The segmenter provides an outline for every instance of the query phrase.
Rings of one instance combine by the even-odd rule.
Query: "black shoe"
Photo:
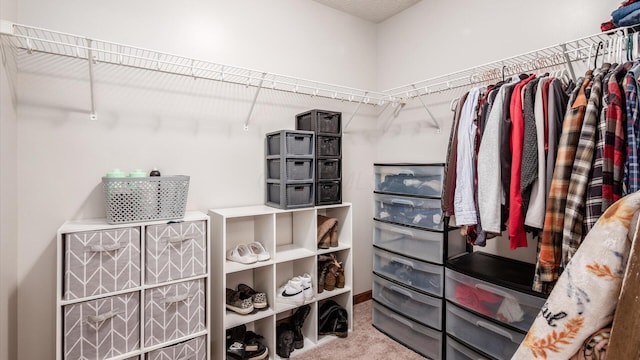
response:
[[[299,349],[303,348],[304,344],[304,337],[302,332],[302,328],[303,324],[311,309],[310,305],[305,305],[298,308],[294,313],[291,318],[291,324],[294,335],[294,339],[293,344],[295,349]]]
[[[252,331],[247,331],[245,334],[244,343],[245,347],[244,360],[260,360],[265,359],[268,355],[268,349],[263,343],[264,338],[260,335],[257,334]]]
[[[245,357],[245,348],[244,341],[246,330],[246,325],[239,325],[226,331],[226,360],[243,360]]]
[[[279,356],[283,358],[289,358],[291,353],[295,350],[293,345],[294,339],[294,333],[291,329],[291,325],[287,323],[283,323],[277,326],[277,347],[276,351]]]

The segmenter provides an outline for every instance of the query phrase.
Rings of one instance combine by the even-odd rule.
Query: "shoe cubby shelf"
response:
[[[346,309],[349,315],[349,331],[352,325],[353,294],[352,247],[352,207],[349,202],[301,209],[281,209],[262,205],[208,210],[211,221],[211,237],[212,275],[211,305],[212,359],[226,359],[226,330],[241,325],[264,336],[270,359],[280,359],[276,352],[277,324],[291,316],[300,305],[278,301],[278,289],[292,278],[307,273],[312,276],[313,299],[304,302],[312,307],[303,325],[304,347],[293,352],[291,357],[298,357],[307,350],[338,337],[318,334],[318,309],[321,304],[331,298]],[[268,304],[267,309],[256,309],[244,316],[226,308],[226,288],[236,290],[239,284],[246,284],[257,291],[266,293]],[[345,282],[344,287],[318,293],[318,255],[333,253],[338,261],[343,263]],[[255,241],[260,242],[271,256],[268,260],[245,264],[227,259],[227,252],[241,244],[248,244]],[[317,219],[319,215],[338,219],[337,237],[338,246],[318,250]]]
[[[201,212],[187,212],[183,219],[139,222],[113,225],[102,219],[71,220],[64,223],[57,231],[56,337],[56,359],[105,359],[109,360],[171,358],[177,353],[190,352],[195,360],[210,360],[209,308],[210,270],[210,232],[209,217]]]

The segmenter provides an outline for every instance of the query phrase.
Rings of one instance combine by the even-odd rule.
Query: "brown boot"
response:
[[[324,285],[324,289],[330,291],[334,290],[336,285],[337,277],[338,266],[333,262],[329,264],[328,269],[325,276]]]
[[[318,261],[318,278],[317,292],[318,294],[323,292],[324,290],[325,277],[330,263],[326,261],[322,262]]]
[[[317,236],[318,248],[324,249],[331,247],[331,234],[332,230],[337,222],[337,219],[324,216],[320,215],[317,215]]]
[[[338,238],[338,234],[337,229],[338,231],[338,224],[336,220],[336,223],[332,228],[330,232],[330,247],[336,247],[339,245]]]
[[[346,279],[345,281],[344,269],[342,265],[342,263],[339,264],[341,264],[339,268],[337,269],[336,284],[336,288],[344,288]]]
[[[318,239],[318,249],[329,249],[331,245],[331,237],[329,233],[326,233],[322,238]]]

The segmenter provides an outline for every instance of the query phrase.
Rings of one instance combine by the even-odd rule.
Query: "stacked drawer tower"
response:
[[[289,209],[309,207],[313,207],[314,203],[315,177],[315,134],[311,131],[282,130],[266,134],[265,151],[266,156],[265,165],[266,182],[265,203],[269,206],[284,209]]]
[[[541,294],[532,292],[531,287],[535,270],[534,265],[507,258],[479,252],[473,252],[447,261],[445,273],[446,323],[446,353],[448,359],[511,359],[527,332],[545,301]]]
[[[444,279],[445,269],[443,265],[448,256],[464,253],[466,247],[458,232],[450,229],[441,211],[441,198],[444,164],[374,164],[375,172],[374,214],[373,305],[373,325],[392,338],[428,358],[441,359],[444,351]]]
[[[296,115],[296,129],[301,130],[314,131],[316,138],[315,160],[316,162],[316,190],[315,205],[341,204],[342,200],[341,184],[342,174],[342,136],[341,113],[337,112],[322,110],[311,110],[306,112]]]

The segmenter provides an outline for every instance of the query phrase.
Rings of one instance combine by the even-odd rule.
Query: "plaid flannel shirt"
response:
[[[548,200],[543,232],[540,242],[540,249],[537,260],[533,289],[541,292],[545,282],[555,282],[558,277],[558,265],[561,261],[562,247],[562,239],[564,220],[564,213],[568,188],[580,132],[586,109],[587,101],[585,90],[591,83],[591,73],[589,70],[584,79],[580,79],[581,86],[577,87],[572,97],[573,101],[565,114],[562,131],[559,143],[555,167]]]
[[[626,127],[627,149],[627,155],[625,161],[623,180],[623,195],[635,192],[640,190],[640,171],[638,146],[640,145],[640,136],[639,125],[640,121],[638,111],[639,111],[638,94],[639,89],[637,81],[640,70],[640,64],[636,64],[628,72],[623,82],[623,87],[625,90],[627,123]]]
[[[573,255],[577,250],[583,238],[583,223],[585,203],[585,197],[594,153],[596,128],[601,108],[602,78],[609,70],[611,64],[604,64],[598,74],[594,77],[576,151],[567,192],[566,205],[564,212],[564,227],[562,241],[562,259],[559,265],[561,270],[565,268]]]
[[[625,138],[625,128],[626,114],[625,99],[622,95],[621,83],[623,78],[631,67],[633,63],[629,62],[619,66],[607,75],[603,81],[603,108],[598,125],[595,158],[593,163],[591,176],[588,187],[584,222],[586,231],[590,230],[604,211],[616,201],[622,197],[622,187],[626,147]]]

